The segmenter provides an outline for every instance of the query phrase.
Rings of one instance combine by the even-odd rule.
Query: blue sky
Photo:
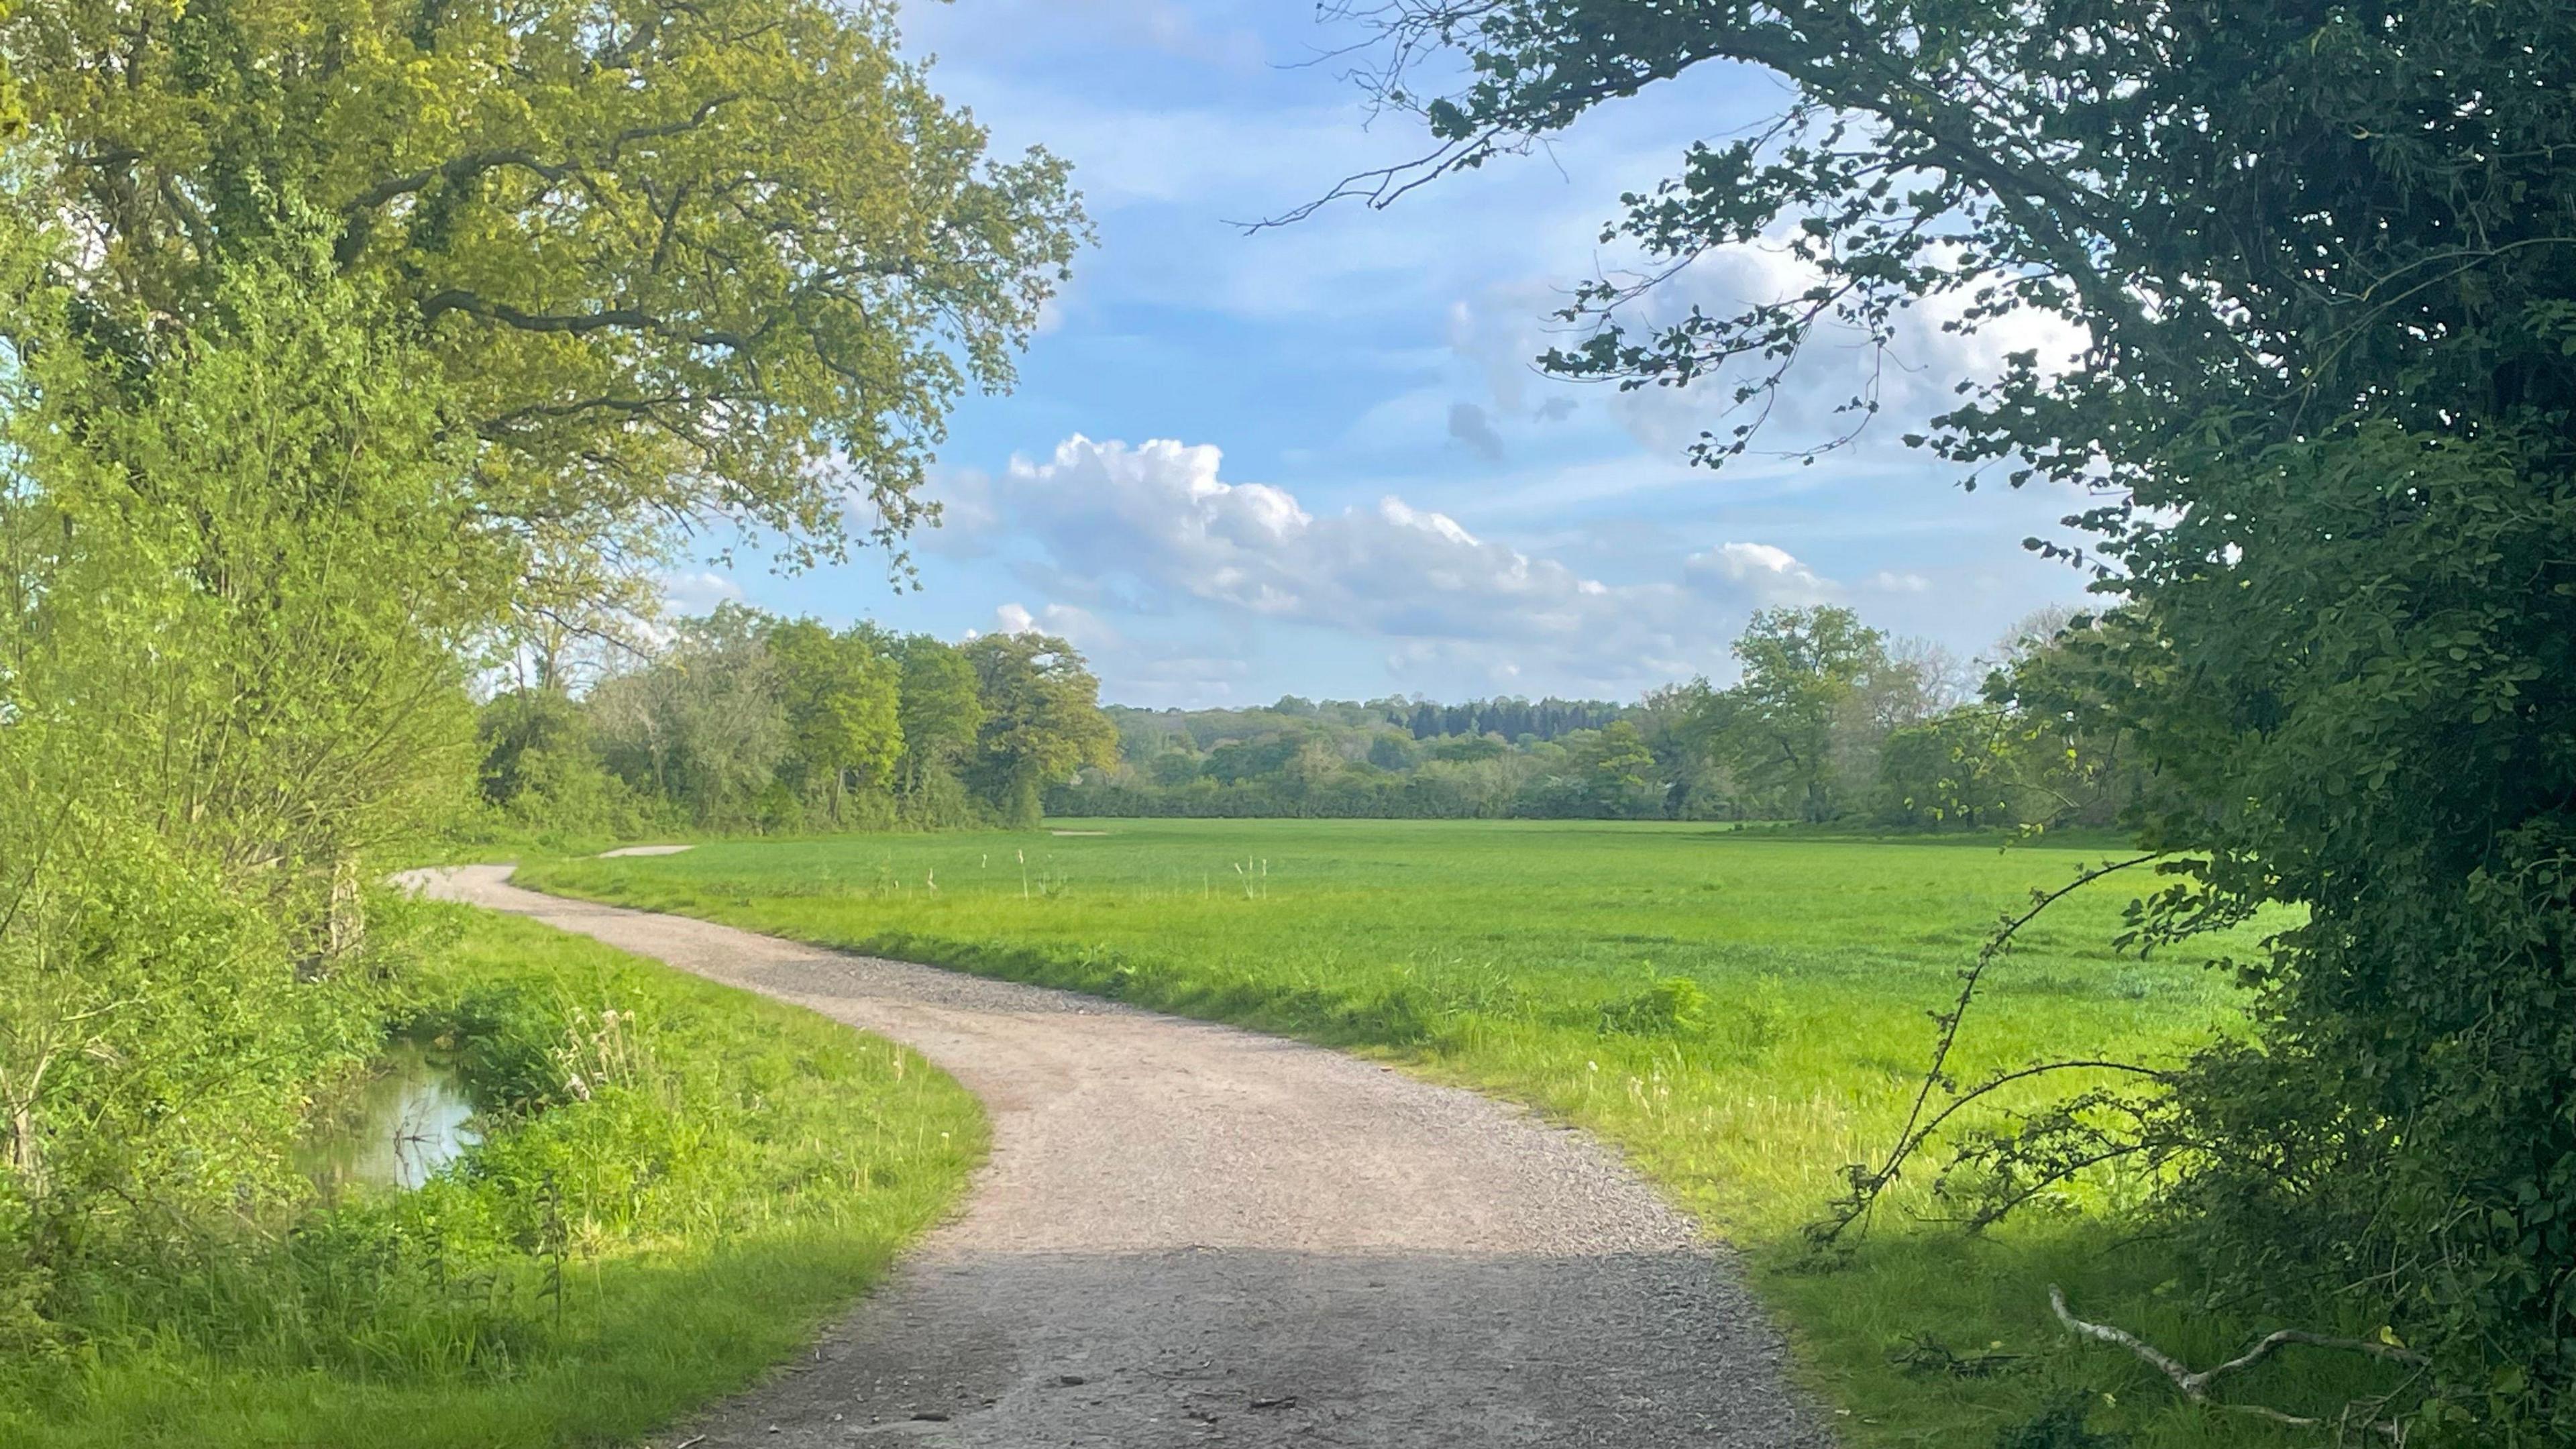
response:
[[[1707,395],[1562,384],[1531,372],[1565,288],[1619,259],[1596,240],[1622,191],[1652,185],[1687,145],[1769,114],[1782,92],[1756,71],[1699,71],[1589,119],[1547,153],[1448,179],[1384,211],[1342,206],[1288,228],[1247,235],[1231,222],[1285,211],[1359,169],[1409,156],[1424,140],[1409,117],[1371,118],[1326,48],[1355,39],[1293,0],[960,0],[906,11],[907,49],[936,57],[935,84],[991,128],[997,151],[1041,144],[1071,160],[1100,235],[1024,360],[1017,391],[961,406],[933,479],[948,525],[916,540],[920,591],[891,591],[881,557],[788,577],[749,561],[674,570],[673,603],[696,610],[728,596],[837,622],[863,617],[943,635],[1032,626],[1067,635],[1090,656],[1112,702],[1196,706],[1322,696],[1548,694],[1623,697],[1692,673],[1728,677],[1727,645],[1756,606],[1845,602],[1882,627],[1975,654],[2030,608],[2080,597],[2079,580],[2020,548],[2084,500],[1991,487],[1972,492],[1897,438],[2009,347],[2064,342],[2031,332],[1967,339],[1911,328],[1880,417],[1862,443],[1811,466],[1749,458],[1719,474],[1684,466],[1682,449],[1715,410]],[[1856,381],[1860,350],[1829,336],[1802,361],[1771,443],[1812,439]],[[1672,296],[1730,304],[1802,285],[1780,254],[1758,247],[1697,265]]]

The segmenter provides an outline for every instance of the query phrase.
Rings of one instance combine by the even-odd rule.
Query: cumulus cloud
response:
[[[996,608],[994,632],[1004,634],[1038,633],[1054,636],[1086,651],[1114,647],[1121,642],[1121,635],[1089,610],[1060,603],[1049,603],[1034,612],[1018,602],[1009,602]]]
[[[745,592],[741,585],[728,576],[710,570],[667,572],[660,579],[666,611],[677,614],[698,615],[709,613],[721,603],[743,600]]]
[[[1393,642],[1385,657],[1398,678],[1475,676],[1505,682],[1522,675],[1594,688],[1626,689],[1723,667],[1726,644],[1750,609],[1833,597],[1837,587],[1777,546],[1723,541],[1683,561],[1669,580],[1611,584],[1475,533],[1449,514],[1412,506],[1396,496],[1330,513],[1312,511],[1287,489],[1224,478],[1220,449],[1162,439],[1136,446],[1076,436],[1043,461],[1017,459],[1003,474],[974,480],[997,545],[1022,550],[1025,576],[1044,577],[1059,594],[1110,600],[1140,616],[1186,612],[1211,617],[1246,649],[1268,629],[1293,626]],[[1000,626],[1061,632],[1080,646],[1117,650],[1117,634],[1093,613],[1059,602],[1034,611],[1016,603],[1001,611]]]
[[[1731,542],[1685,559],[1684,576],[1704,594],[1724,598],[1753,598],[1761,601],[1760,607],[1821,604],[1839,594],[1838,586],[1818,575],[1786,551],[1767,544]]]
[[[1505,450],[1501,437],[1483,408],[1471,402],[1456,402],[1448,412],[1447,430],[1450,437],[1464,444],[1471,452],[1488,461],[1501,461]]]

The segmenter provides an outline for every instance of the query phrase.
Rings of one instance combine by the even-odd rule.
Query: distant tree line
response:
[[[1599,730],[1623,717],[1629,706],[1607,701],[1546,698],[1535,702],[1515,697],[1501,697],[1446,706],[1426,701],[1386,702],[1389,719],[1408,727],[1415,740],[1494,734],[1513,741],[1526,737],[1549,742],[1580,731]]]
[[[1044,787],[1114,758],[1115,730],[1097,704],[1098,684],[1081,655],[1061,639],[1036,633],[988,634],[954,645],[923,634],[899,635],[866,621],[837,631],[810,618],[784,619],[733,603],[680,621],[651,643],[614,645],[610,664],[576,692],[581,670],[560,646],[531,647],[508,685],[479,707],[480,790],[490,808],[517,825],[576,833],[632,835],[659,829],[773,830],[922,828],[1035,823]]]
[[[1967,667],[1933,646],[1891,638],[1846,608],[1826,606],[1758,612],[1735,646],[1741,678],[1723,689],[1701,679],[1657,689],[1636,703],[1502,698],[1448,706],[1420,700],[1312,701],[1289,695],[1268,708],[1152,711],[1112,707],[1118,757],[1048,791],[1047,810],[1062,815],[1244,817],[1739,819],[1860,822],[1902,828],[1972,828],[2023,824],[2107,824],[2151,787],[2143,773],[2124,766],[2117,735],[2084,729],[2030,700],[2062,659],[2074,618],[2062,609],[2032,616],[1998,645],[1974,688]]]

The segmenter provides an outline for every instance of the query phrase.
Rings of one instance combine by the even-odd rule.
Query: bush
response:
[[[29,1283],[45,1339],[82,1345],[56,1368],[29,1354],[0,1379],[0,1442],[43,1449],[228,1440],[523,1445],[633,1438],[688,1404],[737,1388],[871,1280],[899,1244],[949,1208],[984,1141],[971,1098],[906,1052],[815,1017],[526,923],[419,905],[418,958],[385,988],[383,1026],[440,1037],[482,1108],[483,1144],[415,1192],[320,1201],[300,1181],[247,1220],[207,1214],[153,1252],[98,1240],[54,1265],[57,1287],[9,1256],[25,1234],[0,1235],[0,1334],[26,1330]],[[411,1406],[403,1415],[364,1414],[390,1396]],[[259,1405],[237,1422],[208,1408]]]

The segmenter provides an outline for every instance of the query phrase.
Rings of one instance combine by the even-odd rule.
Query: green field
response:
[[[1056,984],[1365,1051],[1538,1106],[1604,1136],[1753,1259],[1759,1284],[1799,1342],[1809,1375],[1859,1441],[1982,1446],[2049,1407],[2083,1399],[2097,1428],[2135,1432],[2155,1446],[2268,1440],[2242,1418],[2175,1409],[2168,1389],[2116,1353],[2071,1347],[2048,1314],[2044,1285],[2063,1282],[2076,1304],[2204,1360],[2248,1326],[2191,1307],[2194,1285],[2118,1211],[2143,1185],[2109,1176],[2039,1203],[2016,1222],[1976,1240],[1930,1220],[1942,1210],[1917,1184],[1893,1196],[1852,1260],[1825,1270],[1803,1252],[1798,1231],[1834,1192],[1839,1168],[1885,1148],[1921,1078],[1939,1008],[1999,916],[2119,848],[2002,848],[1991,838],[1829,838],[1769,828],[1580,822],[1058,821],[1049,832],[710,844],[678,857],[541,861],[522,873],[530,885],[728,921],[787,936]],[[1990,977],[1953,1066],[1964,1078],[2047,1055],[2166,1059],[2228,1020],[2232,988],[2204,957],[2140,960],[2111,949],[2123,906],[2152,877],[2115,877],[2067,899],[2040,919]],[[2288,1404],[2335,1392],[2286,1363],[2243,1389]],[[2002,1349],[1981,1374],[1923,1366],[1927,1344],[1966,1356]],[[1688,978],[1707,998],[1672,1021],[1673,978]]]
[[[70,1343],[33,1355],[0,1354],[0,1443],[18,1449],[384,1445],[415,1449],[518,1449],[627,1442],[743,1385],[791,1353],[879,1276],[901,1246],[954,1206],[985,1142],[974,1100],[911,1053],[819,1017],[521,920],[437,905],[449,934],[401,984],[396,1023],[452,1050],[484,1113],[485,1144],[418,1190],[316,1204],[290,1224],[248,1224],[229,1240],[171,1242],[162,1261],[128,1262],[82,1286]]]

